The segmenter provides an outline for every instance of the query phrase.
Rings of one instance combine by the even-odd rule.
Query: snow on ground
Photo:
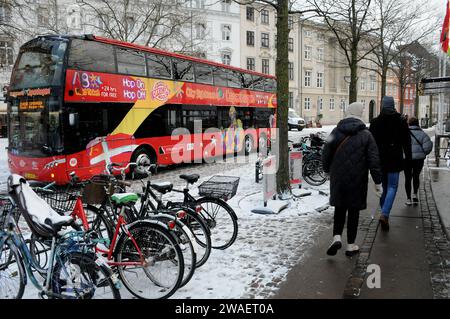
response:
[[[252,208],[262,207],[262,184],[254,183],[254,163],[257,156],[251,156],[248,163],[236,163],[232,162],[181,166],[163,170],[151,180],[156,181],[171,181],[177,189],[186,185],[177,175],[181,174],[198,173],[202,176],[197,185],[216,174],[241,177],[237,195],[228,202],[238,215],[238,236],[234,244],[226,250],[213,250],[206,264],[197,269],[191,281],[176,292],[172,298],[210,298],[214,299],[231,298],[268,298],[277,290],[277,286],[284,280],[290,269],[305,257],[320,232],[332,225],[332,208],[316,211],[328,204],[327,192],[329,187],[328,182],[318,187],[310,187],[304,182],[303,189],[312,192],[309,196],[294,198],[289,201],[289,207],[276,214],[265,215],[251,213]],[[305,129],[301,132],[293,131],[289,133],[290,139],[298,141],[300,137],[319,131],[331,132],[333,125],[322,128]],[[2,150],[6,140],[0,140],[0,181],[5,180],[7,175],[6,152]],[[25,294],[25,298],[37,298],[37,292],[29,280]],[[176,200],[178,195],[172,193],[164,195],[164,199]],[[121,289],[122,298],[132,298],[125,288]],[[141,185],[137,180],[131,189],[140,191]],[[192,194],[198,194],[195,185],[192,189]]]

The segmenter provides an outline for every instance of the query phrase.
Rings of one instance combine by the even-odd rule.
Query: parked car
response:
[[[288,114],[288,129],[290,130],[294,128],[295,128],[299,131],[303,130],[303,129],[306,125],[306,124],[305,120],[298,115],[295,111],[294,109],[290,108]]]

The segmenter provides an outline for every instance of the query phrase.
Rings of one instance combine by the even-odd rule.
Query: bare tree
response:
[[[357,101],[358,63],[373,52],[374,48],[367,45],[365,41],[375,29],[370,22],[370,13],[372,0],[307,0],[317,11],[318,15],[323,18],[325,23],[335,36],[338,44],[343,52],[350,71],[349,103]]]
[[[375,71],[380,75],[381,81],[381,99],[386,95],[387,72],[389,68],[392,68],[394,62],[401,53],[407,49],[409,44],[419,41],[431,35],[437,28],[436,20],[426,6],[421,3],[416,3],[404,0],[373,0],[373,7],[371,15],[374,28],[371,34],[367,39],[375,54],[368,56],[367,59],[374,63],[376,67]],[[403,99],[401,99],[400,112],[403,113]],[[404,55],[398,62],[407,62]],[[399,70],[400,73],[406,70]]]

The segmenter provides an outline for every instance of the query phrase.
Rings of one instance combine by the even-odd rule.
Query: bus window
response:
[[[178,59],[172,59],[173,71],[173,80],[190,81],[188,82],[194,81],[194,76],[193,63],[189,61],[186,61]]]
[[[230,87],[237,88],[241,88],[241,84],[240,75],[239,73],[231,70],[228,70],[228,86]]]
[[[150,77],[168,79],[172,78],[171,59],[168,57],[152,54],[146,54],[147,61],[148,75]]]
[[[275,93],[276,91],[276,81],[274,79],[270,79],[266,78],[265,81],[265,90],[266,92]]]
[[[196,81],[197,83],[208,84],[213,84],[213,74],[212,69],[210,66],[203,64],[196,64],[195,67],[195,73]]]
[[[18,61],[13,72],[13,74],[10,89],[14,90],[18,89],[42,87],[53,85],[61,85],[63,59],[67,45],[66,42],[57,41],[45,39],[46,40],[36,40],[22,47]]]
[[[219,86],[228,86],[228,80],[226,70],[222,68],[215,68],[214,73],[214,85]]]
[[[253,80],[252,89],[262,91],[264,91],[264,83],[265,77],[253,76]]]
[[[80,69],[81,70],[111,73],[116,73],[116,69],[114,55],[114,46],[96,42],[77,39],[73,39],[70,46],[69,55],[68,68]]]
[[[248,89],[251,88],[253,80],[253,78],[251,74],[245,73],[241,73],[241,82],[242,88]]]
[[[117,47],[116,50],[118,73],[128,74],[133,75],[142,76],[146,76],[146,70],[144,54],[137,51],[131,50],[125,48]]]

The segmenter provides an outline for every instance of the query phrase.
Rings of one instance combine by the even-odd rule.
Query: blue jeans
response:
[[[398,172],[383,174],[382,184],[383,188],[383,192],[380,201],[381,212],[385,217],[389,217],[390,212],[392,208],[395,198],[398,187],[400,173]]]

